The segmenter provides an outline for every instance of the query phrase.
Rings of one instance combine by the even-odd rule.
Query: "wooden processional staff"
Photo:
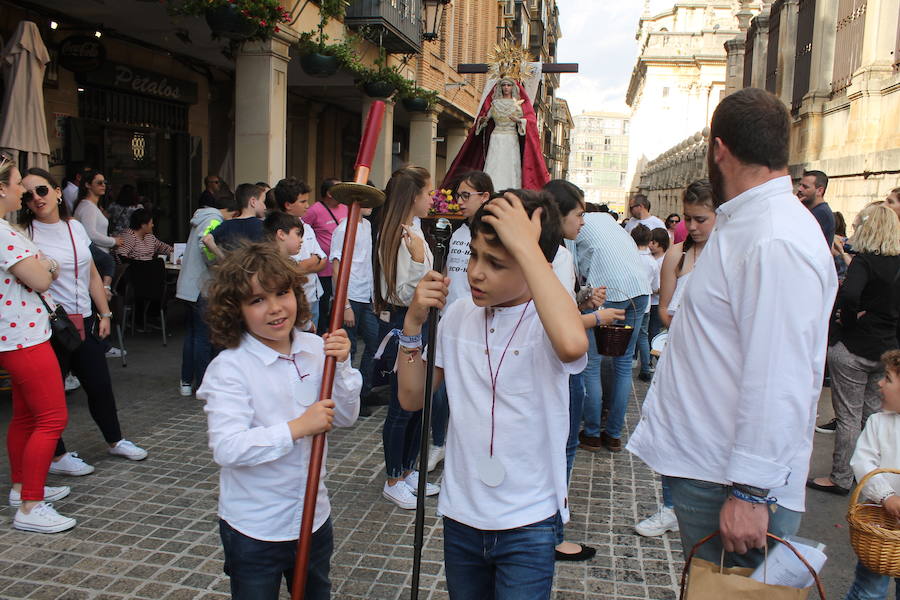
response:
[[[330,190],[332,197],[340,202],[349,206],[349,215],[342,250],[341,267],[334,286],[333,306],[346,306],[348,284],[361,208],[377,207],[384,203],[385,197],[383,192],[366,184],[380,133],[385,109],[384,101],[375,101],[369,111],[356,161],[354,182],[336,184]],[[302,600],[304,596],[313,524],[325,444],[325,433],[320,433],[313,437],[300,532],[292,585],[292,600]],[[336,366],[336,358],[328,356],[325,361],[319,400],[331,398]],[[335,331],[343,325],[343,310],[332,310],[329,331]]]

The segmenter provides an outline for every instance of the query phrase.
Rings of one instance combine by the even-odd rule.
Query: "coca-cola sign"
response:
[[[101,67],[106,59],[106,50],[99,39],[83,35],[75,35],[67,38],[61,42],[58,52],[58,61],[60,66],[76,73],[83,73],[95,70]]]
[[[126,92],[188,104],[196,103],[198,98],[198,89],[196,83],[173,78],[166,75],[108,61],[101,68],[84,74],[78,78],[82,83],[115,89]]]

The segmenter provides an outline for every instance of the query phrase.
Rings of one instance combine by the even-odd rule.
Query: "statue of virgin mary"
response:
[[[537,127],[536,114],[520,77],[512,75],[527,72],[527,66],[522,58],[524,51],[519,48],[512,47],[504,50],[515,57],[499,71],[499,77],[491,92],[486,94],[475,121],[464,143],[447,172],[441,187],[452,187],[460,176],[469,171],[483,171],[490,175],[496,190],[521,188],[539,190],[551,179],[545,163]]]

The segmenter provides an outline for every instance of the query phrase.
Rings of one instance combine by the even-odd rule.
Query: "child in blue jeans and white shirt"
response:
[[[443,482],[438,508],[444,516],[444,554],[448,591],[452,599],[538,600],[551,597],[557,529],[568,517],[565,450],[569,427],[568,375],[584,370],[588,343],[578,309],[550,266],[561,236],[559,211],[544,193],[516,189],[483,205],[472,220],[470,254],[467,273],[472,295],[458,299],[445,310],[434,346],[436,354],[435,388],[445,379],[450,411]],[[421,409],[426,366],[421,357],[421,331],[430,307],[443,308],[450,280],[431,270],[419,284],[405,318],[398,358],[399,401],[405,410]]]
[[[850,463],[857,481],[861,481],[865,475],[876,469],[883,468],[900,469],[900,399],[900,350],[890,350],[881,357],[885,368],[885,376],[879,383],[883,411],[870,416],[859,438]],[[900,475],[885,473],[872,477],[863,489],[861,495],[865,501],[880,504],[893,518],[900,518]],[[854,581],[845,600],[881,600],[887,597],[891,578],[872,572],[860,562],[857,566]],[[896,597],[900,599],[900,578],[896,586]]]
[[[213,343],[226,348],[209,366],[197,396],[206,402],[210,446],[215,461],[221,466],[219,504],[220,532],[225,554],[225,571],[230,577],[232,599],[278,599],[282,576],[291,587],[313,435],[329,431],[334,426],[347,427],[357,421],[361,375],[349,364],[350,341],[342,329],[321,337],[297,329],[310,315],[303,289],[304,278],[290,259],[282,255],[274,244],[253,244],[228,253],[216,270],[210,286],[207,318]],[[323,461],[316,506],[305,596],[307,600],[330,598],[329,570],[333,544],[328,494],[324,484],[325,470]],[[338,360],[332,398],[317,403],[326,355]]]

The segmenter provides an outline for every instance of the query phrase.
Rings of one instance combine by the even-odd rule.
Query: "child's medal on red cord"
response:
[[[507,352],[531,302],[531,299],[526,304],[514,329],[501,355],[496,373],[493,371],[488,339],[487,310],[484,315],[485,351],[487,356],[492,393],[491,416],[491,432],[488,456],[480,460],[477,465],[479,479],[486,485],[490,487],[497,487],[504,481],[506,472],[505,468],[499,458],[494,455],[495,412],[497,383],[502,365]]]

